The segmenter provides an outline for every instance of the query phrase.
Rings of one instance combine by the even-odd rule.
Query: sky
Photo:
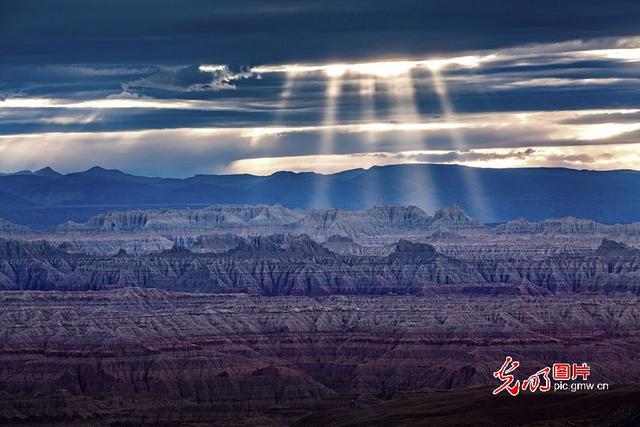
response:
[[[284,0],[188,1],[0,0],[0,173],[51,166],[62,172],[85,170],[95,165],[143,175],[181,177],[204,173],[241,173],[268,174],[281,170],[327,172],[399,163],[453,163],[481,167],[559,166],[582,169],[640,169],[640,2],[633,0],[598,1],[396,0],[305,1]]]

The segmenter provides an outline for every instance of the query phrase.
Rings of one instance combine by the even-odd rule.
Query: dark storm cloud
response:
[[[260,80],[251,79],[233,82],[235,90],[204,89],[201,85],[209,85],[212,78],[210,74],[202,77],[175,79],[171,71],[167,78],[157,79],[158,75],[168,76],[161,69],[143,75],[104,77],[99,81],[89,78],[39,84],[32,82],[9,89],[4,93],[9,99],[19,94],[25,97],[39,97],[82,101],[103,100],[124,98],[154,101],[158,103],[180,101],[211,102],[215,109],[196,104],[188,108],[153,108],[101,109],[99,114],[93,114],[92,108],[18,108],[4,111],[0,116],[0,134],[14,134],[40,132],[109,131],[203,127],[311,126],[321,124],[325,114],[325,101],[326,79],[320,78],[295,84],[286,105],[281,105],[282,79],[266,76]],[[466,79],[450,81],[448,85],[450,103],[457,114],[521,111],[548,111],[605,108],[637,108],[640,97],[640,84],[624,80],[603,84],[594,83],[580,84],[579,78],[544,76],[523,75],[494,77],[487,81],[483,75],[476,75],[477,82]],[[372,100],[374,109],[369,118],[358,87],[345,84],[336,106],[338,112],[335,124],[349,124],[367,120],[386,122],[399,122],[407,120],[398,112],[388,87],[381,85]],[[443,120],[442,105],[430,80],[416,82],[415,106],[418,120]],[[640,118],[637,113],[610,113],[570,118],[562,123],[573,124],[639,122]],[[553,80],[549,86],[506,87],[507,82],[527,82],[533,79],[540,79],[542,83],[548,83],[546,79],[561,79],[566,82],[559,85]],[[495,144],[519,144],[500,134],[488,137]],[[93,117],[94,121],[55,120],[57,117]],[[430,143],[441,145],[435,137]],[[484,137],[479,135],[478,143],[483,143]],[[613,78],[602,74],[603,79]]]
[[[239,65],[308,60],[369,58],[380,56],[415,55],[490,48],[538,42],[625,35],[637,32],[640,3],[630,0],[607,2],[585,0],[579,1],[524,0],[505,2],[500,0],[464,1],[352,0],[348,2],[333,0],[302,1],[294,0],[183,1],[79,0],[11,0],[0,3],[0,61],[7,63],[122,63],[191,63],[210,62]]]
[[[227,127],[235,127],[239,128],[258,123],[269,123],[274,115],[268,111],[262,112],[213,111],[166,109],[129,109],[125,111],[105,109],[97,110],[49,108],[39,109],[18,109],[0,115],[0,135],[11,135],[28,134],[42,132],[102,132],[135,131],[150,129],[196,128],[205,127],[218,127],[222,124]]]

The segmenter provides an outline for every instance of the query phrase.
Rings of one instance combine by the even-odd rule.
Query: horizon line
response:
[[[27,176],[34,175],[41,176],[37,172],[46,171],[50,171],[61,176],[65,176],[77,174],[83,174],[91,171],[97,169],[109,172],[117,172],[128,175],[148,178],[171,179],[187,179],[199,176],[244,176],[267,177],[285,173],[300,175],[305,174],[312,174],[320,176],[331,176],[349,172],[360,171],[367,171],[378,168],[387,168],[413,166],[445,166],[481,170],[512,170],[535,169],[557,169],[581,172],[592,172],[596,173],[617,172],[640,172],[639,169],[624,168],[612,169],[602,169],[574,168],[566,166],[515,166],[511,167],[479,166],[471,166],[458,163],[417,162],[413,163],[398,163],[379,165],[372,165],[366,168],[357,168],[345,169],[333,172],[325,173],[310,170],[308,171],[294,171],[285,169],[266,174],[248,173],[195,173],[191,175],[179,176],[148,175],[141,173],[129,172],[119,168],[111,168],[98,165],[94,165],[86,169],[82,170],[67,172],[61,172],[53,167],[49,166],[44,166],[37,169],[24,169],[12,172],[0,172],[0,177],[15,176]]]

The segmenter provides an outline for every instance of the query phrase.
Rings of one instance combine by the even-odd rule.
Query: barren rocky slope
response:
[[[608,226],[572,219],[549,220],[540,225],[487,227],[472,220],[458,206],[442,209],[431,216],[415,207],[379,206],[358,213],[332,209],[303,212],[276,206],[246,206],[234,205],[193,210],[171,209],[106,213],[83,224],[66,224],[56,233],[0,234],[0,425],[278,425],[335,423],[335,417],[387,421],[389,407],[405,423],[415,414],[446,423],[437,412],[422,410],[432,399],[407,402],[405,394],[465,389],[458,395],[485,402],[467,388],[495,384],[492,374],[508,355],[518,356],[527,372],[558,361],[590,363],[594,381],[633,385],[640,381],[640,365],[636,356],[640,348],[640,252],[632,226]],[[547,408],[562,414],[576,402],[562,398]],[[625,401],[637,396],[633,390],[614,399]],[[449,407],[465,411],[452,399]]]
[[[532,253],[575,253],[596,249],[604,237],[633,245],[640,246],[640,223],[607,225],[584,219],[561,218],[535,222],[519,219],[493,227],[480,224],[471,218],[457,205],[437,210],[432,217],[417,207],[389,206],[376,206],[364,211],[346,211],[338,209],[293,210],[281,206],[215,205],[201,209],[163,209],[107,212],[96,216],[85,223],[68,223],[60,225],[55,233],[34,232],[14,226],[0,230],[0,236],[18,237],[25,240],[46,240],[68,252],[107,255],[114,255],[122,249],[131,254],[148,254],[169,249],[175,244],[199,253],[221,253],[236,247],[241,238],[258,235],[287,234],[306,234],[319,243],[337,253],[345,255],[386,255],[400,239],[432,244],[445,254],[460,258],[472,258],[479,254],[501,250],[516,257]]]
[[[610,391],[597,393],[556,393],[548,395],[537,395],[529,394],[521,395],[516,399],[491,395],[492,388],[482,387],[444,392],[409,393],[393,400],[360,407],[328,409],[312,413],[297,421],[294,426],[304,427],[391,426],[432,427],[436,426],[461,427],[501,427],[507,425],[534,427],[544,426],[569,427],[577,426],[604,427],[635,426],[640,422],[640,387],[632,386],[613,387]]]
[[[12,223],[1,218],[0,219],[0,236],[5,235],[23,235],[29,233],[29,229],[26,227]]]
[[[562,218],[548,219],[537,222],[532,222],[522,218],[513,220],[506,223],[498,225],[494,230],[499,233],[528,234],[554,234],[577,235],[640,235],[640,222],[636,222],[627,224],[604,224],[588,219],[584,219],[572,217],[564,217]]]
[[[303,216],[302,212],[278,206],[255,205],[219,205],[201,209],[168,209],[124,211],[113,211],[95,216],[85,223],[81,224],[69,222],[60,226],[59,230],[65,232],[72,232],[76,231],[93,233],[108,232],[137,232],[141,231],[174,232],[197,230],[202,231],[213,229],[235,229],[248,228],[256,230],[263,228],[285,228],[294,226]]]
[[[26,423],[117,425],[132,423],[162,425],[184,424],[283,425],[321,408],[363,407],[403,396],[403,392],[437,390],[495,384],[492,374],[509,354],[520,356],[525,372],[558,361],[588,361],[592,366],[592,381],[615,384],[640,382],[640,361],[636,356],[640,343],[640,306],[637,297],[576,296],[572,298],[505,296],[354,297],[334,296],[321,298],[169,293],[157,290],[123,289],[105,292],[0,292],[0,332],[0,424]]]
[[[587,292],[611,293],[622,292],[640,293],[640,252],[623,245],[613,248],[606,239],[599,249],[578,254],[553,254],[536,257],[505,257],[499,252],[493,256],[489,252],[478,258],[455,258],[439,253],[432,245],[400,240],[387,255],[340,255],[332,252],[305,235],[280,234],[268,236],[254,236],[241,239],[237,247],[223,253],[194,253],[180,246],[162,252],[146,255],[129,255],[124,250],[113,256],[70,254],[43,241],[0,240],[0,289],[75,290],[98,290],[125,287],[156,288],[181,291],[224,293],[237,292],[265,295],[395,294],[422,294],[432,292],[564,293]]]
[[[456,205],[436,211],[433,217],[415,206],[376,206],[364,211],[349,211],[337,209],[314,209],[307,212],[285,208],[281,206],[252,205],[217,205],[201,209],[174,209],[119,211],[113,211],[95,216],[85,223],[68,222],[58,227],[58,231],[64,233],[82,232],[87,233],[127,233],[149,231],[177,235],[181,233],[216,231],[233,231],[237,233],[260,234],[282,230],[309,234],[315,236],[343,235],[349,237],[385,235],[414,230],[431,230],[443,227],[457,229],[462,228],[466,229],[483,228],[480,224],[468,217],[462,209]]]

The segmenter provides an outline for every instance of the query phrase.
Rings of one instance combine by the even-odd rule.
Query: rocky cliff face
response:
[[[229,251],[238,247],[244,239],[237,234],[231,233],[213,233],[215,234],[192,236],[187,235],[175,237],[172,239],[175,244],[186,248],[195,253],[223,253]]]
[[[494,385],[493,373],[508,354],[521,355],[526,372],[560,361],[591,363],[595,382],[637,383],[640,379],[637,351],[640,341],[640,250],[632,233],[618,240],[612,232],[621,228],[574,219],[506,225],[494,230],[478,225],[456,206],[440,210],[432,217],[417,208],[380,206],[364,211],[319,210],[300,212],[277,207],[218,206],[195,210],[175,209],[108,213],[50,235],[26,234],[0,240],[0,424],[47,425],[289,425],[296,421],[306,426],[318,411],[328,414],[363,405],[363,413],[411,393]]]
[[[197,253],[222,253],[237,247],[242,239],[277,234],[305,234],[331,251],[343,255],[388,255],[400,239],[437,245],[441,252],[460,258],[483,258],[485,253],[496,253],[501,250],[506,257],[566,255],[596,249],[604,237],[634,246],[640,246],[640,223],[609,225],[572,217],[533,222],[522,219],[511,221],[493,228],[478,224],[456,205],[436,211],[433,218],[417,207],[381,206],[357,212],[334,209],[320,209],[303,212],[276,206],[221,205],[197,210],[184,209],[114,212],[98,215],[85,224],[64,224],[55,234],[35,233],[22,234],[25,239],[46,239],[70,252],[84,252],[90,254],[112,255],[122,249],[131,254],[147,254],[168,249],[177,244]]]
[[[12,223],[1,218],[0,219],[0,236],[5,235],[11,235],[13,236],[18,235],[22,235],[26,234],[31,231],[26,227]]]
[[[374,297],[334,296],[320,298],[190,294],[138,289],[124,289],[105,292],[0,292],[2,339],[0,345],[0,424],[47,425],[287,425],[317,410],[368,406],[389,402],[415,391],[447,390],[484,385],[496,386],[492,373],[503,363],[505,355],[522,355],[519,371],[532,373],[537,368],[560,361],[589,361],[594,382],[625,383],[640,381],[640,361],[636,356],[640,338],[640,301],[634,297],[575,296],[568,298],[517,296],[378,296]]]
[[[431,225],[438,228],[453,229],[475,228],[479,228],[480,224],[476,221],[470,218],[463,209],[456,204],[449,207],[437,210],[434,215],[433,221]]]
[[[71,236],[47,236],[49,241],[54,245],[63,250],[70,253],[97,255],[113,255],[122,250],[129,254],[147,254],[159,252],[171,248],[174,244],[173,240],[160,235],[152,234],[130,235],[123,234],[89,235],[75,234]]]
[[[465,271],[434,252],[432,246],[412,251],[409,258],[403,258],[400,253],[392,257],[345,257],[332,253],[306,236],[275,235],[251,237],[243,240],[238,247],[222,254],[196,254],[179,247],[156,254],[132,256],[124,252],[114,256],[93,256],[69,254],[44,243],[43,249],[33,243],[14,241],[3,242],[8,249],[0,254],[0,286],[5,289],[79,290],[107,289],[134,286],[198,292],[239,292],[268,295],[304,295],[343,294],[418,293],[423,285],[442,283],[467,283],[476,281],[477,273]],[[427,258],[429,264],[421,264]]]
[[[640,250],[634,249],[623,243],[607,239],[603,239],[601,243],[596,252],[597,253],[604,256],[623,256],[632,257],[640,254]]]
[[[223,293],[234,292],[267,295],[387,294],[421,294],[445,289],[449,292],[524,292],[563,293],[589,292],[608,293],[627,292],[640,293],[640,256],[637,251],[590,251],[581,253],[510,257],[500,253],[485,253],[475,258],[452,258],[436,251],[432,245],[400,240],[388,255],[342,255],[331,252],[306,235],[281,234],[269,236],[255,236],[241,239],[237,247],[223,253],[194,253],[180,246],[159,253],[144,255],[129,255],[124,251],[114,256],[70,254],[43,242],[2,241],[0,248],[0,287],[7,289],[78,290],[108,289],[133,286],[183,291]]]
[[[338,235],[330,235],[322,245],[334,253],[342,255],[353,255],[358,256],[365,255],[384,256],[388,255],[395,250],[396,244],[392,244],[372,246],[361,245],[357,243],[351,238]]]
[[[302,218],[302,214],[294,210],[279,206],[253,205],[219,205],[201,209],[163,209],[155,210],[115,211],[95,216],[86,223],[80,224],[71,222],[64,224],[57,229],[62,232],[89,232],[93,233],[110,232],[130,232],[153,231],[166,233],[197,230],[253,228],[257,229],[290,227]]]
[[[301,228],[311,234],[329,235],[334,234],[352,237],[378,235],[412,229],[429,227],[434,220],[422,210],[413,206],[406,207],[398,206],[376,206],[365,211],[354,212],[335,209],[328,210],[324,209],[310,211],[301,222]]]
[[[413,206],[376,206],[365,211],[348,211],[336,209],[317,209],[304,212],[293,210],[279,206],[220,205],[197,210],[185,209],[138,210],[121,212],[115,211],[95,216],[86,223],[80,224],[71,222],[61,225],[57,230],[62,233],[84,232],[89,233],[127,233],[149,231],[175,235],[186,232],[221,232],[233,230],[247,234],[263,234],[267,231],[275,232],[285,230],[326,238],[332,235],[351,237],[394,235],[400,233],[415,230],[477,228],[481,226],[466,215],[457,205],[437,211],[435,217],[431,217],[422,210]]]
[[[589,219],[583,219],[572,217],[565,217],[556,219],[549,219],[537,222],[531,222],[523,218],[510,221],[506,223],[496,226],[495,231],[499,233],[508,234],[554,234],[577,235],[628,235],[633,236],[640,235],[640,223],[620,224],[616,224],[612,225],[599,223]]]

